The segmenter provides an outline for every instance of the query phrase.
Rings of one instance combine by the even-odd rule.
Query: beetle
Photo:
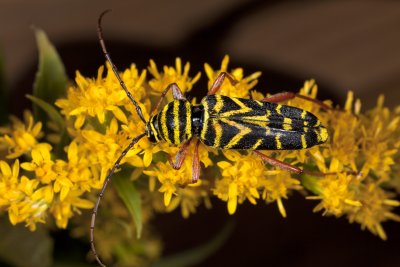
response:
[[[99,41],[103,52],[122,88],[134,106],[139,117],[145,125],[145,132],[133,138],[130,143],[123,151],[108,173],[93,209],[90,227],[90,242],[92,251],[97,261],[101,266],[105,266],[97,255],[94,243],[94,230],[97,212],[106,188],[112,176],[129,150],[142,138],[147,137],[152,143],[165,142],[180,147],[174,160],[169,156],[170,165],[175,169],[179,169],[182,165],[192,140],[196,139],[192,168],[192,184],[198,181],[200,174],[200,162],[198,150],[200,143],[214,148],[225,149],[251,150],[267,163],[295,173],[300,174],[303,170],[293,165],[278,160],[263,154],[258,150],[290,150],[303,149],[324,143],[328,138],[328,132],[317,117],[306,110],[277,103],[296,97],[311,101],[326,109],[331,108],[320,101],[305,96],[289,92],[280,93],[269,96],[259,101],[225,96],[216,94],[225,80],[227,78],[233,86],[238,82],[226,72],[221,72],[214,81],[206,96],[202,99],[199,105],[192,105],[186,98],[176,83],[170,84],[163,92],[150,118],[146,121],[140,107],[131,94],[122,80],[107,50],[103,36],[101,22],[104,15],[111,10],[106,10],[99,16],[97,29]],[[162,101],[171,89],[174,100],[167,104],[159,111]]]

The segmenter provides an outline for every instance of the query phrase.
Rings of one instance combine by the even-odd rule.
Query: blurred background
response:
[[[379,94],[385,93],[387,105],[393,107],[399,104],[400,90],[400,1],[286,1],[214,0],[192,1],[179,0],[117,1],[38,0],[34,1],[0,0],[0,50],[5,57],[7,81],[12,91],[12,113],[21,114],[21,109],[30,105],[23,95],[31,91],[37,64],[37,50],[31,24],[44,29],[57,48],[72,80],[77,69],[86,76],[95,76],[99,66],[105,62],[97,41],[96,26],[98,15],[105,9],[112,8],[113,12],[104,17],[103,25],[106,42],[115,63],[121,70],[133,62],[140,68],[147,68],[150,57],[159,65],[174,65],[175,57],[181,57],[183,62],[190,61],[192,75],[203,70],[203,63],[208,62],[217,70],[224,55],[229,54],[231,58],[230,68],[244,67],[246,76],[257,70],[264,73],[256,89],[263,92],[297,91],[306,79],[314,78],[318,82],[320,99],[331,98],[338,104],[343,104],[348,90],[353,90],[362,101],[364,108],[373,106]],[[358,225],[351,225],[344,219],[325,218],[311,212],[316,203],[304,200],[303,196],[297,195],[284,202],[289,218],[283,219],[274,205],[262,206],[241,205],[233,218],[236,222],[235,230],[224,247],[200,266],[398,266],[399,262],[397,254],[400,248],[400,230],[398,224],[391,222],[383,224],[390,240],[383,241],[368,232],[360,230]],[[209,211],[202,208],[187,220],[182,219],[179,212],[158,216],[154,222],[164,241],[166,255],[200,244],[211,238],[228,220],[225,204],[215,201],[213,210]],[[56,240],[56,251],[67,254],[77,245],[63,239],[65,233]],[[198,96],[204,95],[206,91],[205,73],[194,90]],[[84,255],[89,248],[87,244],[81,245]]]

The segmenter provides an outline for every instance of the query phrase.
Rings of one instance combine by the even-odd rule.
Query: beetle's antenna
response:
[[[98,19],[98,25],[97,29],[99,41],[103,52],[106,59],[110,64],[113,71],[119,82],[121,86],[124,90],[130,100],[134,105],[136,107],[136,111],[140,119],[146,124],[146,120],[144,119],[142,111],[140,107],[136,101],[134,99],[132,95],[128,90],[125,84],[122,80],[118,72],[117,68],[112,61],[112,60],[109,53],[108,52],[104,41],[101,23],[102,21],[103,16],[107,13],[111,11],[111,9],[110,9],[103,11],[100,15]]]
[[[133,139],[132,140],[130,144],[126,147],[109,172],[104,182],[101,190],[99,194],[95,205],[93,209],[90,227],[90,242],[92,251],[97,261],[102,267],[106,267],[99,258],[95,248],[94,239],[94,230],[97,213],[101,199],[102,199],[107,186],[112,176],[117,168],[119,168],[120,163],[130,149],[142,138],[147,134],[143,133]]]

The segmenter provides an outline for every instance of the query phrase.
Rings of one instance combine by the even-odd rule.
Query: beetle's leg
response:
[[[176,100],[184,100],[186,99],[184,95],[181,90],[176,83],[172,83],[166,87],[162,93],[158,102],[155,109],[152,112],[152,114],[156,114],[161,104],[169,90],[172,89],[173,97]]]
[[[271,95],[261,100],[263,102],[268,102],[277,103],[289,100],[295,98],[295,97],[303,99],[314,103],[320,106],[322,109],[327,110],[331,110],[334,108],[330,107],[321,101],[316,99],[310,98],[310,97],[291,92],[281,92],[283,93],[279,93]]]
[[[329,175],[336,175],[342,173],[349,175],[360,176],[361,176],[361,172],[352,171],[348,171],[330,172],[324,172],[326,173],[320,172],[312,172],[303,170],[303,173],[308,175],[313,176],[321,177]]]
[[[177,153],[175,157],[175,162],[172,161],[172,156],[170,155],[169,154],[168,159],[172,167],[177,170],[181,168],[182,165],[187,154],[188,150],[191,140],[189,140],[182,144],[182,145]]]
[[[295,166],[281,161],[268,156],[258,151],[252,151],[256,154],[262,158],[265,162],[269,164],[280,168],[294,173],[299,174],[303,172],[303,170]]]
[[[348,175],[360,176],[361,174],[360,172],[352,171],[329,172],[324,173],[322,172],[312,172],[305,170],[303,170],[295,166],[278,160],[268,156],[258,151],[252,151],[259,156],[266,162],[269,164],[280,168],[297,174],[309,174],[307,175],[322,177],[328,175],[333,175],[341,173],[345,173]]]
[[[182,145],[175,157],[175,162],[172,161],[172,158],[170,154],[169,157],[169,161],[171,165],[174,169],[180,169],[186,157],[188,150],[189,149],[191,140],[189,140]],[[198,152],[198,148],[200,144],[200,140],[197,140],[195,146],[193,159],[192,166],[192,181],[188,183],[195,183],[198,181],[200,174],[200,161]]]
[[[200,140],[197,140],[195,146],[193,159],[192,166],[192,183],[196,183],[198,181],[200,174],[200,162],[198,149],[200,144]]]
[[[217,77],[209,90],[207,95],[212,95],[216,93],[220,88],[223,83],[224,79],[227,78],[233,86],[239,82],[232,77],[232,76],[225,72],[221,72]]]

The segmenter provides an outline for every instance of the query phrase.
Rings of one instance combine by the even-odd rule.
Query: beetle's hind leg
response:
[[[293,165],[289,164],[268,156],[258,151],[253,151],[256,155],[260,156],[263,160],[265,162],[273,166],[275,166],[284,170],[290,171],[290,172],[298,174],[305,174],[313,176],[321,177],[329,175],[336,175],[340,173],[344,173],[348,175],[361,176],[361,172],[351,171],[328,172],[325,173],[321,172],[313,172],[305,170],[303,170]]]
[[[268,102],[277,103],[289,100],[295,98],[295,97],[303,99],[314,103],[320,106],[322,109],[327,110],[331,110],[335,109],[331,107],[319,100],[311,98],[310,97],[291,92],[281,92],[283,93],[279,93],[271,95],[259,101],[264,102]]]
[[[254,153],[262,158],[264,162],[268,163],[269,164],[280,168],[297,174],[301,174],[303,171],[303,170],[295,166],[288,163],[283,162],[274,158],[268,156],[258,151],[253,151],[253,153]]]

